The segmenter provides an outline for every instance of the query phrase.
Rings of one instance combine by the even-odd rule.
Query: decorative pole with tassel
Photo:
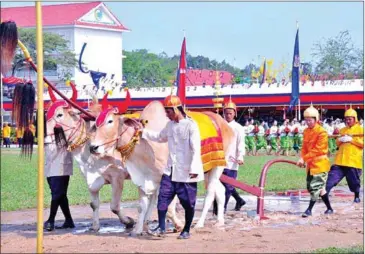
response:
[[[37,209],[37,244],[36,249],[37,253],[43,253],[43,220],[44,198],[44,112],[43,89],[44,85],[43,78],[43,44],[42,21],[42,16],[41,1],[35,2],[36,12],[36,42],[37,62],[38,66],[37,79],[37,126],[38,130],[37,134],[38,152],[38,189],[37,202],[38,200]]]

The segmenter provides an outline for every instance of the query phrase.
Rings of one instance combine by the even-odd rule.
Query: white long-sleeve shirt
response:
[[[257,136],[264,136],[265,135],[265,131],[264,127],[260,125],[259,127],[258,125],[259,130],[257,134]]]
[[[242,126],[234,120],[228,123],[228,124],[233,130],[235,134],[235,138],[230,144],[227,152],[226,153],[226,158],[227,164],[226,168],[232,170],[236,170],[236,172],[239,168],[239,165],[231,159],[238,160],[244,160],[245,152],[245,132],[243,126]]]
[[[302,137],[304,132],[304,130],[308,127],[305,125],[300,125],[298,129],[299,131],[299,136]]]
[[[248,130],[247,128],[248,134],[248,136],[255,136],[254,129],[255,129],[254,125],[250,124],[249,126],[248,124]]]
[[[45,163],[44,172],[46,177],[59,176],[63,176],[72,175],[73,173],[73,158],[72,153],[63,148],[59,149],[55,143],[51,143],[45,142],[44,146],[45,154]]]
[[[334,130],[334,126],[329,126],[331,125],[326,124],[324,127],[327,132],[328,135],[333,135]]]
[[[172,181],[177,182],[196,182],[204,180],[203,164],[201,158],[201,141],[199,129],[197,125],[193,119],[186,117],[188,118],[183,119],[178,122],[172,121],[168,122],[165,128],[160,132],[156,132],[144,129],[142,134],[142,138],[161,143],[167,142],[169,151],[167,164],[163,174],[170,176],[172,173]],[[198,177],[191,179],[189,174],[198,174]]]
[[[269,138],[271,138],[269,139],[277,137],[278,133],[277,135],[278,129],[278,127],[273,125],[272,127],[271,125],[270,132]]]

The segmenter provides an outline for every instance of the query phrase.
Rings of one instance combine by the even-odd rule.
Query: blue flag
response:
[[[297,31],[295,41],[294,51],[292,67],[292,90],[291,97],[288,110],[291,111],[298,104],[299,94],[299,82],[300,70],[299,72],[300,65],[299,46],[299,29],[297,29]]]

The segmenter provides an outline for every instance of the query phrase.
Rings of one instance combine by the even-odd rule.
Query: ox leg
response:
[[[218,181],[216,185],[215,192],[215,196],[217,203],[217,222],[216,226],[223,226],[224,224],[224,213],[225,195],[225,188],[223,184],[219,181]]]
[[[92,184],[89,184],[89,190],[91,197],[91,201],[90,205],[93,211],[93,223],[91,228],[89,229],[96,232],[99,231],[100,227],[99,214],[99,208],[100,204],[99,193],[100,190],[104,184],[104,179],[101,177],[96,179],[95,180]]]
[[[150,204],[150,200],[148,196],[140,189],[139,188],[140,198],[139,217],[135,228],[134,229],[131,233],[130,236],[142,235],[144,222],[146,217],[147,210]]]
[[[152,211],[154,207],[157,202],[158,191],[157,191],[152,195],[150,196],[150,200],[146,213],[144,222],[143,231],[147,231],[149,229],[147,224],[151,216],[152,212]]]
[[[171,219],[174,224],[175,228],[177,232],[181,232],[184,226],[184,225],[181,220],[177,217],[176,212],[176,206],[178,198],[177,195],[176,195],[168,207],[167,216],[167,218]]]
[[[123,223],[126,227],[128,229],[132,228],[134,225],[134,221],[133,219],[129,217],[124,215],[120,206],[121,197],[123,188],[123,183],[124,179],[112,179],[112,199],[110,205],[111,211],[118,216],[119,219],[121,223]]]
[[[224,168],[222,167],[216,167],[211,170],[211,171],[207,173],[208,175],[207,193],[204,201],[203,210],[200,218],[195,226],[195,228],[200,228],[204,227],[205,220],[207,215],[208,211],[212,204],[216,195],[217,187],[219,195],[221,195],[220,184],[223,188],[223,197],[224,195],[224,187],[220,181],[219,179],[223,172]],[[217,200],[218,204],[218,221],[220,218],[220,214],[222,218],[223,216],[224,202],[224,198],[223,200],[223,204],[220,200]],[[224,219],[223,218],[223,223],[224,223]]]

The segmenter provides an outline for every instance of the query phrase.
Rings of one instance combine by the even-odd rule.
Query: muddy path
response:
[[[97,234],[87,230],[91,225],[92,212],[90,206],[72,206],[71,211],[75,221],[76,228],[72,230],[59,230],[44,233],[44,252],[60,253],[89,252],[93,253],[102,252],[123,252],[132,253],[153,252],[168,253],[175,252],[184,253],[193,252],[197,253],[248,252],[254,253],[271,252],[300,252],[329,247],[347,247],[363,243],[364,232],[363,217],[363,201],[359,204],[353,204],[351,195],[331,196],[335,214],[328,216],[323,214],[326,205],[319,201],[314,208],[312,217],[305,219],[300,217],[301,212],[305,210],[308,203],[308,196],[304,195],[300,197],[291,197],[269,196],[265,197],[265,213],[271,219],[260,221],[255,216],[256,198],[249,196],[243,196],[247,203],[240,212],[231,211],[235,205],[234,201],[230,202],[228,211],[225,217],[227,222],[223,228],[215,227],[215,220],[209,211],[205,229],[192,229],[192,238],[188,240],[177,240],[178,233],[169,233],[165,239],[143,236],[135,238],[130,237],[124,227],[109,209],[109,204],[102,204],[100,209],[101,229]],[[1,212],[1,253],[36,252],[36,209],[11,212]],[[134,202],[122,202],[124,214],[136,219],[138,203]],[[200,216],[203,199],[198,199],[195,220]],[[63,216],[59,210],[56,220],[56,224],[62,224]],[[183,220],[184,212],[180,209],[178,216]],[[157,219],[156,211],[153,212],[152,221]],[[44,217],[48,218],[48,210],[44,211]],[[156,221],[150,223],[150,227],[155,227]]]

